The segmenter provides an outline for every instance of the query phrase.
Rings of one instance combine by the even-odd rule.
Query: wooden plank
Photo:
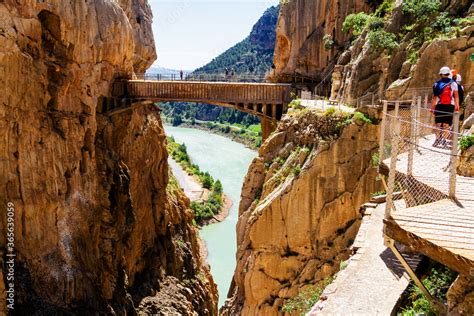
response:
[[[460,203],[457,203],[454,201],[444,199],[439,201],[428,204],[412,207],[413,209],[422,210],[434,210],[432,209],[443,212],[441,211],[453,210],[461,214],[470,213],[474,213],[474,209],[467,208],[463,209],[464,204]],[[469,206],[469,203],[466,205]]]
[[[474,244],[470,238],[465,236],[458,237],[460,236],[450,236],[441,234],[437,234],[433,231],[425,232],[420,230],[406,229],[402,226],[399,226],[409,232],[417,235],[425,239],[429,240],[436,241],[448,244],[452,244],[449,246],[452,248],[467,249],[474,250]]]
[[[428,216],[432,215],[441,218],[452,218],[457,220],[461,220],[474,222],[474,212],[468,212],[467,214],[458,211],[462,209],[450,209],[445,205],[446,210],[435,209],[419,209],[409,208],[402,211],[395,211],[396,215],[401,214],[399,215],[418,216],[416,215],[424,216]],[[438,207],[443,207],[442,205]]]
[[[406,231],[399,227],[395,222],[388,220],[384,220],[384,233],[389,237],[403,244],[408,245],[416,251],[422,253],[431,258],[446,265],[457,272],[464,274],[469,274],[471,267],[474,266],[474,261],[463,256],[455,253],[434,243],[419,237],[415,234]]]
[[[474,229],[470,228],[465,228],[457,226],[446,225],[442,226],[434,224],[426,223],[422,223],[410,221],[405,221],[397,219],[396,220],[397,224],[407,229],[412,227],[417,228],[423,228],[440,229],[448,231],[457,232],[473,233],[474,235]]]
[[[460,225],[454,225],[451,223],[433,222],[434,221],[428,222],[427,221],[405,220],[393,219],[397,222],[398,225],[402,225],[407,222],[414,223],[414,225],[412,226],[408,226],[406,227],[425,226],[432,225],[441,229],[452,230],[453,227],[457,227],[465,229],[470,229],[470,230],[474,229],[472,226],[468,227]]]
[[[430,223],[444,225],[458,225],[461,227],[474,228],[474,223],[450,219],[445,218],[441,218],[433,216],[416,214],[409,215],[407,214],[399,215],[401,214],[393,214],[393,218],[395,219],[399,219],[407,221],[413,221]]]
[[[469,243],[470,243],[474,244],[474,233],[472,232],[459,231],[444,229],[446,226],[441,228],[439,227],[430,227],[410,226],[404,225],[397,222],[401,228],[402,228],[408,231],[415,232],[425,233],[437,235],[450,236],[467,239]]]
[[[470,260],[473,260],[474,262],[474,251],[470,250],[458,249],[456,249],[455,252],[456,253]]]

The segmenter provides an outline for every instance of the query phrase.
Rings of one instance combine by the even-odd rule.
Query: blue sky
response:
[[[253,26],[268,7],[279,4],[279,0],[149,0],[154,16],[153,29],[156,43],[158,58],[155,64],[166,68],[192,70],[207,63],[220,54],[245,38],[250,32]]]

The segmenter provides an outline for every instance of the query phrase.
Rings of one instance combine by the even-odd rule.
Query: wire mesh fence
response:
[[[413,99],[408,106],[401,101],[392,102],[384,101],[384,111],[379,152],[378,157],[381,174],[388,176],[387,185],[387,216],[397,209],[393,202],[394,196],[402,196],[405,202],[406,208],[434,202],[446,198],[454,198],[456,181],[456,166],[458,155],[457,145],[459,136],[459,113],[453,113],[437,111],[436,116],[438,120],[451,121],[451,124],[435,124],[434,114],[431,110],[431,105],[426,98],[420,97]]]

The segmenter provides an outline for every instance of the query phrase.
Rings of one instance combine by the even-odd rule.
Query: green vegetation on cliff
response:
[[[474,145],[474,135],[464,135],[460,137],[459,142],[459,148],[461,151],[465,151]]]
[[[424,279],[422,282],[433,297],[440,302],[446,303],[446,295],[449,288],[456,278],[457,277],[457,273],[439,264],[435,264],[428,275]],[[429,301],[420,289],[415,285],[413,283],[405,294],[405,297],[409,302],[406,307],[401,310],[397,315],[408,316],[423,315],[432,316],[440,315],[431,305]]]
[[[390,54],[403,43],[407,46],[408,52],[408,60],[414,64],[419,57],[419,50],[424,44],[429,43],[439,38],[451,38],[456,37],[462,27],[466,26],[473,23],[473,16],[462,18],[461,16],[464,12],[459,13],[451,12],[446,12],[445,8],[440,0],[405,0],[401,7],[397,12],[401,13],[400,28],[395,28],[390,26],[395,8],[395,0],[386,0],[379,4],[374,14],[369,14],[362,12],[348,15],[343,24],[343,30],[347,31],[351,30],[355,38],[367,31],[368,43],[375,49],[387,50]]]
[[[167,137],[168,147],[167,145],[168,152],[173,158],[189,175],[193,175],[197,177],[204,188],[210,190],[208,198],[204,201],[195,201],[191,202],[190,207],[195,213],[195,220],[200,225],[203,221],[211,218],[219,213],[223,206],[223,188],[221,183],[219,180],[215,180],[208,172],[204,172],[200,170],[199,166],[192,164],[191,160],[187,152],[186,144],[178,144],[173,137]],[[177,183],[176,179],[171,178],[172,186],[176,187]]]
[[[325,288],[333,282],[334,277],[328,277],[323,281],[321,286],[311,286],[304,290],[298,293],[298,295],[285,301],[285,305],[282,307],[281,311],[285,313],[294,313],[298,312],[301,315],[306,315],[310,311],[314,304],[318,302]]]
[[[236,75],[249,74],[264,74],[271,69],[273,61],[274,50],[276,38],[276,29],[279,13],[279,6],[273,6],[268,9],[254,26],[249,36],[242,41],[215,58],[208,64],[196,70],[195,73],[204,73],[209,74],[220,73],[224,73],[226,68],[230,71],[234,69]]]

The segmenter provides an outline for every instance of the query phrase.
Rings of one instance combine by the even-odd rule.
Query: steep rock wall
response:
[[[394,99],[402,97],[410,98],[415,90],[426,88],[422,93],[429,93],[429,88],[439,77],[438,72],[441,67],[447,65],[461,72],[464,84],[472,85],[474,70],[473,64],[470,60],[470,55],[474,53],[474,42],[472,22],[463,24],[459,31],[437,34],[437,38],[418,43],[413,47],[413,42],[422,30],[417,26],[410,32],[403,30],[413,22],[408,15],[403,13],[401,1],[394,1],[395,6],[392,12],[384,16],[385,24],[383,29],[396,35],[396,40],[399,45],[393,52],[371,47],[366,29],[354,42],[351,32],[344,32],[341,27],[347,15],[360,12],[372,13],[382,1],[362,1],[328,1],[290,0],[282,6],[277,29],[277,39],[274,58],[275,70],[271,78],[277,81],[289,81],[292,75],[303,75],[328,84],[332,81],[331,98],[340,99],[347,103],[355,105],[358,98],[375,93],[375,99],[384,98]],[[474,8],[470,0],[443,1],[438,13],[429,18],[433,21],[445,12],[451,19],[465,17],[474,15]],[[334,43],[329,49],[325,48],[324,35],[330,36]],[[430,31],[439,33],[439,26]],[[417,51],[419,58],[412,57]],[[366,99],[361,100],[371,101],[371,96]],[[387,96],[386,89],[391,89]]]
[[[309,0],[291,0],[281,6],[281,11],[277,29],[277,40],[275,48],[275,56],[274,61],[276,78],[296,74],[318,79],[325,69],[339,52],[337,46],[344,47],[351,35],[342,31],[342,25],[346,16],[351,13],[363,11],[369,12],[372,8],[363,0],[350,0],[346,1],[330,0],[319,1]],[[330,49],[325,49],[323,39],[325,35],[330,35],[337,45]]]
[[[0,86],[0,200],[3,208],[9,201],[15,205],[15,311],[21,314],[57,314],[134,313],[138,311],[156,311],[209,314],[215,313],[216,291],[207,270],[200,262],[195,235],[187,200],[179,190],[167,191],[168,171],[164,132],[158,115],[147,107],[114,117],[109,117],[95,113],[102,96],[109,96],[113,79],[121,73],[143,72],[156,58],[151,26],[151,12],[146,0],[44,1],[25,0],[21,1],[6,0],[0,3],[0,75],[3,80]],[[6,219],[2,211],[0,230],[0,252],[4,259]],[[0,313],[5,311],[5,275],[0,276]]]
[[[303,110],[301,114],[289,115],[281,122],[276,131],[264,144],[250,167],[244,183],[239,211],[237,231],[238,244],[237,265],[227,302],[223,309],[224,315],[280,315],[285,299],[293,297],[309,286],[317,284],[339,270],[339,263],[347,258],[349,247],[354,239],[360,224],[359,208],[375,190],[376,171],[371,164],[371,158],[377,147],[377,126],[354,122],[344,129],[341,136],[337,137],[339,123],[346,119],[327,116]]]
[[[447,295],[448,305],[448,315],[472,315],[474,312],[474,277],[465,275],[460,275],[451,286],[448,291]]]
[[[430,88],[435,81],[439,79],[438,73],[440,68],[447,65],[454,69],[459,70],[462,75],[464,85],[471,85],[474,81],[474,69],[473,64],[470,60],[470,55],[474,53],[474,26],[463,28],[455,38],[434,40],[433,42],[424,44],[419,50],[420,58],[414,62],[408,59],[408,41],[401,41],[400,47],[391,54],[372,48],[368,42],[367,33],[363,34],[339,59],[333,77],[333,86],[336,81],[341,83],[334,92],[332,97],[342,99],[351,104],[356,104],[356,99],[370,93],[376,93],[377,98],[385,97],[390,99],[409,98],[416,92],[423,94],[430,93]],[[400,15],[395,13],[390,25],[394,27],[400,23]]]

